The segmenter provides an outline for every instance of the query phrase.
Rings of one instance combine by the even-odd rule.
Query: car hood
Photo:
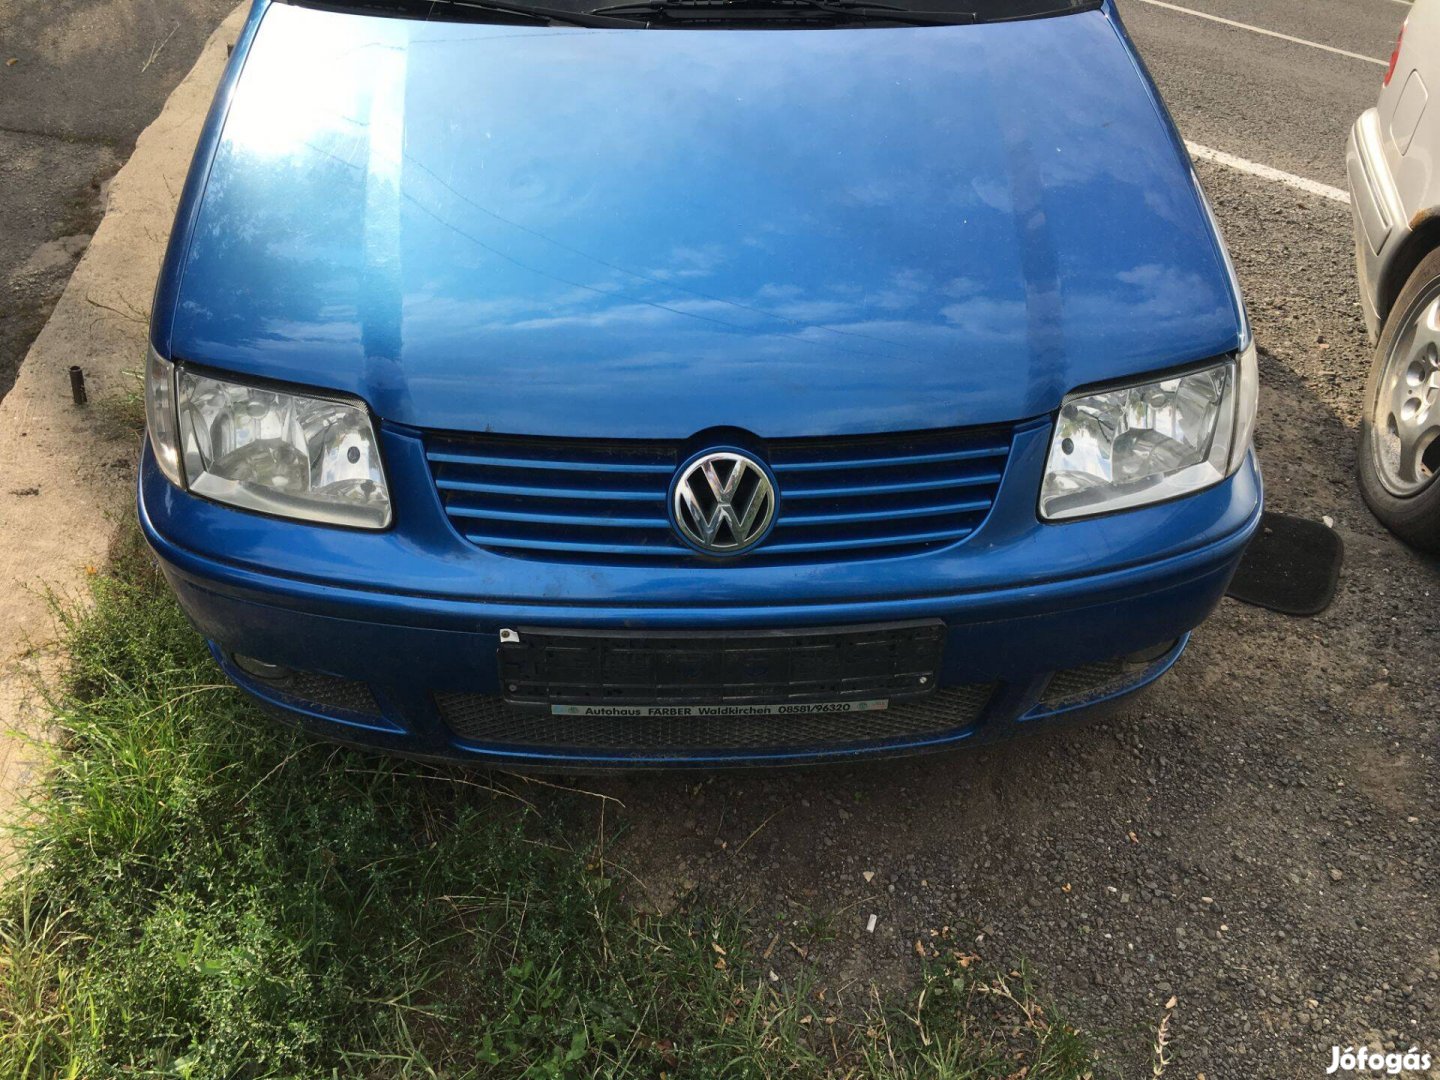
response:
[[[156,346],[181,360],[357,395],[388,421],[428,428],[547,435],[683,438],[715,427],[742,428],[763,437],[891,431],[1016,420],[1052,411],[1071,388],[1199,359],[1237,347],[1244,317],[1188,160],[1119,26],[1105,10],[1024,22],[972,26],[802,31],[629,31],[458,24],[359,16],[274,4],[255,14],[198,160],[157,303]]]

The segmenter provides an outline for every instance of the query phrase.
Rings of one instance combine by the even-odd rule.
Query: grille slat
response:
[[[435,434],[427,440],[427,456],[441,499],[456,530],[472,544],[517,557],[558,561],[598,561],[625,564],[726,566],[725,562],[695,554],[675,536],[669,518],[669,486],[678,467],[696,447],[683,443],[628,440],[527,439],[511,436]],[[993,505],[1010,451],[1013,429],[996,427],[862,436],[773,440],[750,448],[772,468],[777,482],[779,510],[773,536],[730,565],[893,558],[963,541],[977,530]]]
[[[1009,449],[1008,445],[988,446],[950,452],[840,461],[819,460],[815,461],[797,461],[788,463],[782,467],[787,472],[822,470],[847,470],[871,468],[885,466],[907,466],[967,461],[992,457],[1004,457],[1008,455]]]
[[[598,554],[637,555],[663,555],[667,550],[677,556],[684,555],[687,550],[670,539],[660,536],[651,544],[608,543],[578,539],[548,540],[516,536],[501,536],[467,532],[462,533],[468,541],[482,547],[504,549],[509,548],[543,552],[578,552]]]
[[[577,525],[619,528],[647,529],[657,527],[654,519],[638,518],[622,518],[594,515],[558,514],[539,511],[521,511],[465,507],[451,504],[447,509],[450,516],[471,519],[533,523],[543,525]]]
[[[591,489],[550,487],[537,485],[514,485],[438,478],[437,485],[442,492],[448,491],[533,498],[546,498],[570,500],[612,500],[665,503],[665,491],[660,492],[597,488]]]
[[[432,450],[427,455],[432,462],[472,466],[486,466],[495,468],[614,473],[642,475],[660,474],[668,477],[674,469],[666,464],[638,464],[603,462],[569,461],[557,459],[537,459],[490,457]]]
[[[782,485],[783,497],[791,499],[847,498],[888,495],[941,490],[952,490],[956,488],[997,484],[1002,474],[997,470],[992,472],[962,477],[941,477],[889,483],[838,486],[819,488],[789,488]]]
[[[915,546],[955,540],[968,535],[971,530],[952,530],[858,538],[847,537],[830,540],[802,541],[777,541],[767,545],[767,549],[774,552],[795,553],[821,552],[854,548],[876,548],[892,546]]]
[[[864,511],[804,513],[790,513],[777,523],[777,528],[809,527],[850,524],[872,521],[888,521],[900,518],[912,518],[986,511],[990,505],[989,499],[977,499],[959,503],[948,503],[939,505]]]

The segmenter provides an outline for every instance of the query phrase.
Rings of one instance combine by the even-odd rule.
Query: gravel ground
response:
[[[605,810],[612,857],[637,877],[636,895],[663,907],[691,894],[775,915],[778,936],[770,957],[781,977],[803,948],[842,1003],[868,994],[870,983],[903,987],[919,972],[918,950],[949,941],[1001,963],[1024,961],[1074,1020],[1100,1034],[1111,1066],[1119,1076],[1150,1075],[1155,1034],[1173,997],[1169,1075],[1210,1079],[1323,1076],[1335,1044],[1440,1051],[1440,851],[1434,829],[1440,784],[1437,760],[1440,567],[1402,547],[1370,518],[1353,483],[1356,413],[1370,353],[1355,298],[1347,208],[1219,169],[1202,172],[1228,236],[1263,349],[1259,446],[1270,508],[1332,521],[1346,542],[1347,560],[1338,601],[1317,619],[1294,619],[1225,600],[1174,672],[1149,693],[1110,719],[938,758],[819,770],[606,779],[597,788],[625,804]]]

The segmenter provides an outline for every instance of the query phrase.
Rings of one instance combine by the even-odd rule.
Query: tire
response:
[[[1361,426],[1358,471],[1361,494],[1377,518],[1396,535],[1419,550],[1440,554],[1440,249],[1423,259],[1405,284],[1379,337],[1367,386]]]

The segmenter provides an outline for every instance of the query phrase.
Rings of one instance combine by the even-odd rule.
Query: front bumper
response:
[[[600,568],[549,566],[453,544],[433,492],[401,490],[397,518],[409,521],[406,533],[362,534],[277,521],[211,504],[174,489],[160,475],[147,449],[138,493],[141,525],[182,605],[233,680],[282,716],[324,736],[392,752],[518,766],[634,767],[792,763],[933,750],[1001,735],[1120,698],[1158,678],[1178,658],[1188,634],[1220,601],[1261,512],[1261,486],[1252,455],[1237,475],[1204,493],[1162,505],[1065,525],[1040,525],[1033,502],[1049,427],[1019,432],[1000,498],[983,528],[962,545],[929,555],[868,564],[860,578],[846,566],[651,572],[649,588],[603,580]],[[501,628],[538,627],[607,631],[826,628],[939,619],[945,632],[936,693],[908,731],[858,729],[830,737],[780,719],[752,746],[706,738],[700,746],[646,736],[633,741],[565,734],[565,717],[515,726],[508,735],[488,721],[505,714],[497,665]],[[236,655],[305,673],[296,681],[266,681],[236,667]],[[419,451],[419,441],[403,431],[384,431],[390,463]],[[948,718],[936,709],[951,701],[965,705]],[[468,576],[469,596],[453,586]]]

